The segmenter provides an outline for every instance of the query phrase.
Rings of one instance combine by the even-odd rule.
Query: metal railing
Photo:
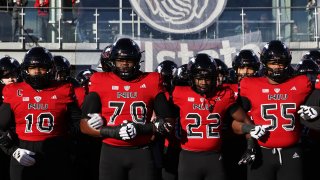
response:
[[[19,12],[19,16],[16,20],[22,23],[17,23],[19,30],[15,35],[12,30],[15,25],[12,25],[13,19],[10,11],[6,12],[1,12],[0,20],[1,24],[0,29],[0,40],[3,42],[15,42],[21,44],[20,48],[25,49],[27,44],[29,46],[39,45],[39,43],[53,43],[58,45],[60,49],[64,49],[68,43],[88,43],[93,44],[92,48],[99,49],[99,43],[112,43],[118,35],[124,35],[137,38],[151,38],[181,40],[190,39],[213,39],[242,34],[242,44],[246,45],[245,34],[255,31],[261,31],[262,41],[266,42],[273,39],[277,39],[288,42],[305,42],[312,41],[318,43],[319,39],[318,20],[318,7],[311,8],[306,11],[306,7],[274,8],[226,8],[217,21],[210,26],[198,33],[194,34],[173,34],[160,32],[147,25],[143,20],[139,18],[131,8],[124,8],[120,9],[110,8],[79,8],[75,15],[75,9],[67,8],[51,8],[49,15],[49,22],[44,22],[45,28],[41,27],[40,23],[44,18],[37,16],[37,9],[30,7],[25,7]],[[41,31],[45,31],[46,37],[41,37]]]

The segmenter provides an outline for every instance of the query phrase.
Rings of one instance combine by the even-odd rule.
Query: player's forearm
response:
[[[80,129],[83,134],[89,135],[95,137],[101,137],[100,132],[100,130],[96,130],[96,129],[90,127],[87,122],[89,120],[87,119],[83,118],[85,119],[81,119],[80,124]]]

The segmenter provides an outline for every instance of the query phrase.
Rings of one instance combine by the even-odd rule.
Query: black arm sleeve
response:
[[[11,109],[10,104],[6,103],[2,103],[0,106],[0,112],[1,116],[0,121],[0,131],[11,131],[12,139],[13,142],[9,147],[5,147],[1,146],[2,151],[9,155],[12,155],[15,150],[17,149],[17,145],[18,139],[15,133],[15,126],[14,115]]]
[[[320,90],[316,89],[312,91],[312,92],[308,97],[305,103],[305,105],[310,106],[316,106],[320,107]],[[300,122],[307,127],[312,129],[319,130],[320,130],[320,117],[317,117],[319,118],[310,121],[304,120],[301,118],[300,117]]]
[[[169,103],[169,102],[165,96],[164,93],[160,93],[155,97],[154,106],[154,110],[157,117],[161,117],[166,118],[173,117],[173,113],[172,110],[173,104]]]
[[[235,103],[233,104],[229,107],[227,111],[230,115],[234,113],[236,111],[237,111],[240,106],[238,103]]]
[[[101,113],[101,109],[102,107],[100,97],[97,93],[93,92],[90,92],[85,98],[82,107],[82,118],[90,118],[87,115],[87,114],[92,113]]]
[[[0,129],[5,131],[6,130],[10,129],[10,127],[14,126],[14,116],[10,106],[10,104],[6,103],[2,103],[0,107],[1,120],[0,121]]]
[[[76,102],[72,102],[67,105],[67,108],[68,114],[71,120],[69,125],[71,134],[76,135],[80,133],[80,126],[81,114],[81,110],[78,106]]]
[[[243,109],[247,112],[251,109],[251,105],[250,101],[247,97],[239,96],[237,99],[238,104],[241,106],[242,106]]]

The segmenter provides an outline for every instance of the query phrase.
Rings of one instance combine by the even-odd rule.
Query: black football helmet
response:
[[[319,68],[318,66],[313,60],[309,59],[302,59],[296,66],[296,70],[297,74],[301,75],[302,74],[309,74],[307,73],[318,74],[319,72]]]
[[[101,53],[100,57],[100,61],[102,68],[103,71],[106,72],[110,72],[112,69],[112,64],[110,58],[111,53],[112,45],[109,45],[105,47]]]
[[[296,74],[299,75],[307,75],[307,76],[312,83],[313,84],[315,84],[317,80],[317,76],[319,72],[319,67],[316,63],[316,62],[310,59],[302,59],[296,66]]]
[[[16,59],[9,56],[6,56],[0,59],[0,79],[5,78],[12,77],[16,77],[19,81],[20,77],[20,64]],[[3,82],[1,81],[0,81],[1,83]]]
[[[155,70],[155,72],[161,73],[159,74],[161,75],[163,82],[163,86],[170,92],[172,90],[173,86],[173,80],[176,73],[178,67],[176,63],[170,60],[166,60],[160,63],[159,64]]]
[[[179,67],[178,68],[176,72],[176,73],[174,80],[174,85],[181,86],[188,86],[189,84],[189,79],[187,69],[188,64],[184,64]]]
[[[189,76],[189,80],[190,84],[194,91],[202,95],[210,93],[214,91],[216,87],[217,83],[217,78],[218,74],[217,65],[214,59],[210,57],[210,56],[206,54],[200,53],[190,60],[188,64],[187,71]],[[195,82],[195,79],[200,79],[198,78],[209,79],[210,79],[211,83],[206,87],[198,87]]]
[[[289,50],[285,44],[278,40],[273,40],[266,44],[263,49],[260,56],[260,59],[263,65],[265,75],[272,80],[276,82],[281,83],[292,77],[292,76],[294,72],[292,67],[291,66],[291,62],[292,58],[291,54]],[[285,67],[283,68],[278,68],[274,69],[270,68],[267,66],[269,62],[274,63],[281,64]]]
[[[52,54],[45,48],[43,47],[33,47],[26,53],[22,63],[21,64],[22,77],[26,83],[28,83],[32,88],[37,89],[41,89],[45,88],[49,86],[52,80],[54,80],[55,76],[55,68]],[[30,75],[28,71],[29,66],[30,67],[37,67],[44,68],[47,70],[46,74]]]
[[[217,65],[218,76],[219,84],[220,85],[225,82],[226,82],[226,78],[228,71],[228,67],[222,60],[215,58],[214,59]]]
[[[69,60],[62,56],[54,56],[54,62],[56,70],[55,80],[56,79],[58,81],[67,81],[67,80],[70,76],[71,65],[69,61]]]
[[[310,59],[314,61],[314,63],[315,61],[317,65],[320,65],[320,52],[317,50],[311,50],[305,54],[302,59]]]
[[[110,59],[112,63],[112,71],[122,79],[125,80],[131,80],[137,77],[138,74],[140,73],[141,53],[140,49],[137,43],[132,40],[128,38],[122,38],[118,40],[112,45],[111,55],[110,53]],[[122,68],[116,67],[115,61],[117,60],[131,60],[135,63],[133,67],[131,68]]]
[[[226,77],[226,81],[227,83],[234,84],[238,83],[236,72],[233,68],[228,68],[228,73]]]
[[[243,49],[245,50],[241,50],[234,58],[232,62],[232,66],[233,68],[236,72],[237,77],[240,79],[244,77],[257,76],[261,64],[257,56],[253,51],[248,49]],[[247,67],[252,69],[256,73],[250,74],[239,74],[238,72],[238,68],[244,68],[242,67]]]
[[[77,80],[79,81],[80,85],[84,87],[85,86],[87,86],[92,75],[96,72],[98,71],[91,69],[85,69],[81,71],[80,71],[76,77]]]

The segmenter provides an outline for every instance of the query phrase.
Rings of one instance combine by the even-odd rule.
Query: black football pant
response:
[[[94,137],[90,137],[84,135],[77,139],[74,152],[75,159],[73,165],[74,163],[74,179],[77,180],[98,180],[99,178],[99,167],[100,155],[102,140],[98,138]]]
[[[180,155],[178,171],[178,179],[181,180],[225,180],[225,174],[224,167],[221,154],[216,152],[194,152],[183,150],[181,150]]]
[[[10,160],[10,156],[5,153],[5,152],[0,149],[0,180],[9,180],[9,174]]]
[[[172,147],[170,146],[165,148],[164,156],[164,160],[162,172],[162,179],[165,180],[177,180],[178,178],[178,170],[179,156],[181,149],[182,148],[176,147]]]
[[[19,148],[26,149],[36,153],[33,157],[35,158],[36,162],[33,166],[27,167],[20,165],[18,161],[11,156],[10,171],[10,176],[11,180],[70,180],[71,164],[69,150],[70,141],[66,139],[62,138],[55,138],[39,142],[25,141],[20,141]]]
[[[246,180],[247,166],[245,165],[238,165],[238,163],[245,151],[247,147],[246,146],[246,139],[244,135],[243,136],[235,135],[232,134],[232,136],[224,136],[225,138],[223,142],[222,148],[224,165],[225,165],[226,175],[226,179],[229,180]]]
[[[319,142],[315,142],[315,144],[313,144],[307,147],[304,147],[304,164],[303,166],[305,171],[304,174],[304,180],[320,180],[319,169],[320,171],[318,163],[320,162],[320,146]],[[318,165],[315,165],[316,164]]]
[[[281,150],[262,148],[257,149],[257,153],[256,158],[252,165],[248,167],[248,180],[303,180],[303,155],[302,148],[297,145],[295,146],[281,149]]]
[[[111,146],[104,143],[102,145],[100,159],[99,176],[99,180],[155,180],[155,168],[152,151],[148,146],[139,148],[128,148]]]

